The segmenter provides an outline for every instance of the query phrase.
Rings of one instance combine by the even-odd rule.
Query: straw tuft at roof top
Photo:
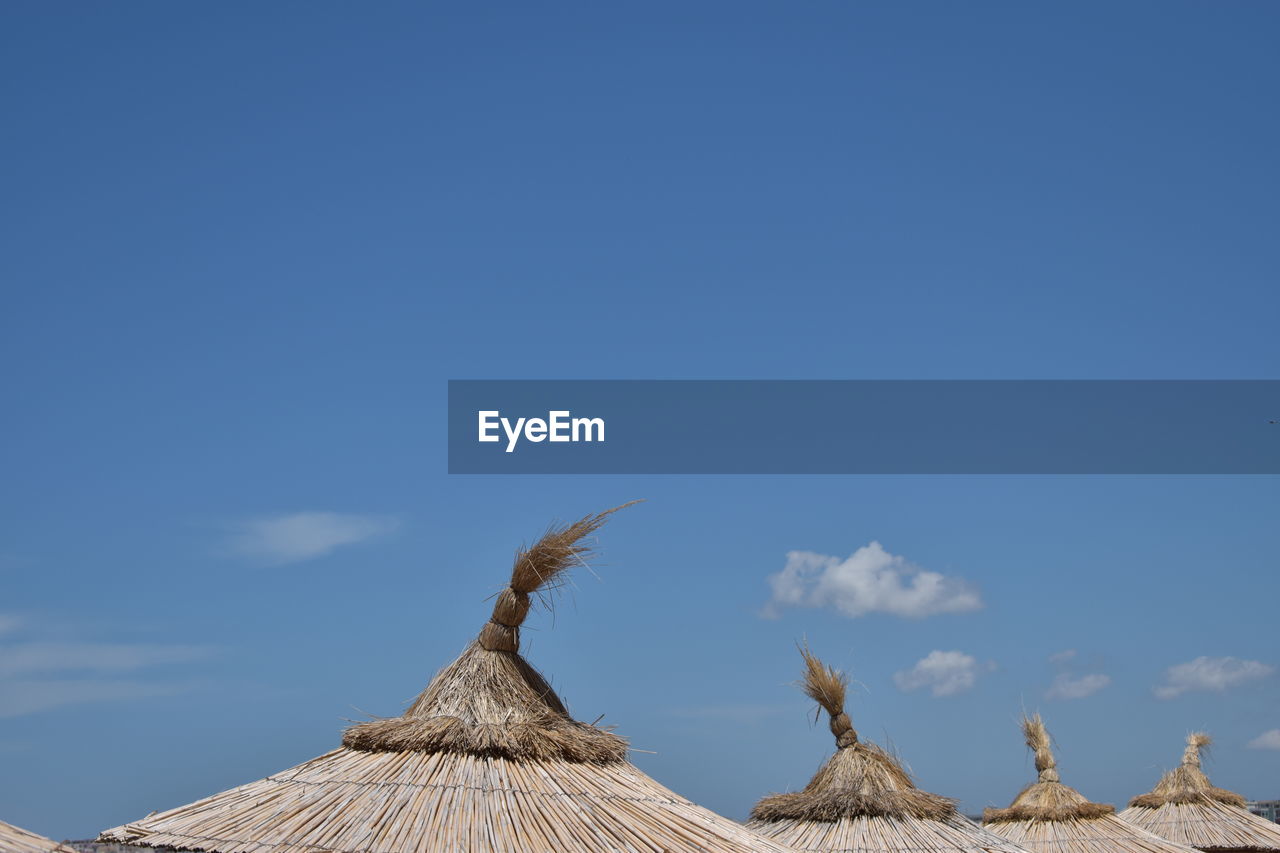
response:
[[[1243,797],[1233,792],[1214,787],[1201,768],[1202,753],[1212,742],[1207,734],[1196,732],[1189,735],[1180,766],[1164,774],[1151,792],[1134,798],[1120,817],[1162,837],[1202,850],[1227,851],[1280,851],[1280,826],[1248,811]]]
[[[1034,752],[1038,780],[1021,791],[1009,808],[985,808],[983,818],[985,823],[1026,820],[1061,821],[1096,818],[1115,813],[1114,806],[1090,802],[1076,790],[1061,783],[1047,730],[1040,716],[1037,714],[1022,721],[1022,728],[1027,746]]]
[[[802,791],[777,794],[763,798],[752,811],[751,818],[765,821],[789,819],[800,820],[833,821],[845,817],[866,816],[942,820],[956,813],[955,801],[917,789],[895,758],[874,744],[860,741],[844,708],[847,680],[844,674],[822,662],[803,646],[801,652],[806,667],[801,689],[829,715],[829,727],[836,740],[837,751],[817,772]]]
[[[1211,745],[1212,739],[1207,733],[1195,732],[1188,736],[1181,764],[1163,776],[1152,791],[1131,799],[1130,806],[1156,808],[1168,804],[1183,804],[1211,800],[1242,808],[1245,804],[1245,798],[1236,793],[1213,786],[1201,768],[1201,753]]]
[[[843,673],[823,663],[802,646],[805,670],[801,688],[827,714],[837,750],[800,792],[767,795],[753,808],[748,828],[802,851],[863,851],[867,853],[935,853],[965,851],[972,853],[1023,853],[1027,852],[978,826],[956,812],[955,801],[917,789],[896,758],[875,745],[860,739],[844,707],[848,680]]]
[[[475,641],[453,663],[441,670],[401,717],[375,720],[351,726],[344,735],[343,745],[362,751],[443,751],[513,759],[550,760],[602,763],[626,759],[627,741],[609,731],[574,720],[547,681],[519,655],[520,628],[531,607],[531,594],[546,596],[561,584],[568,568],[585,563],[591,554],[591,545],[583,540],[598,530],[611,514],[636,502],[631,502],[563,526],[553,526],[532,546],[517,551],[508,587],[499,593],[490,618]]]

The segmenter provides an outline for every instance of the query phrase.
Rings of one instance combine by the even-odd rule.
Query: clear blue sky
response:
[[[0,551],[0,817],[58,837],[78,837],[296,764],[337,744],[344,718],[393,714],[480,628],[515,547],[558,519],[645,496],[602,534],[605,564],[526,637],[529,654],[588,722],[602,713],[641,750],[635,761],[669,786],[735,818],[766,792],[802,785],[833,744],[793,686],[800,636],[860,682],[849,710],[865,735],[891,739],[928,789],[962,798],[966,809],[1007,802],[1032,773],[1014,725],[1021,707],[1042,709],[1059,743],[1064,779],[1111,803],[1148,789],[1194,727],[1218,734],[1213,779],[1252,797],[1280,798],[1280,751],[1246,746],[1280,724],[1276,642],[1276,478],[451,478],[444,473],[444,382],[450,378],[1273,378],[1277,377],[1280,7],[1258,3],[217,4],[13,3],[0,10],[4,163]],[[873,541],[967,594],[968,605],[912,618],[892,609],[922,576],[889,562],[887,597],[858,617],[835,605],[870,601],[856,588],[761,618],[789,551],[828,555],[827,570],[866,580],[867,559],[839,562]],[[915,666],[936,651],[932,683]]]

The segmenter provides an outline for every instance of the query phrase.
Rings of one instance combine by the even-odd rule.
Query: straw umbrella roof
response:
[[[1280,826],[1248,811],[1243,797],[1233,792],[1214,787],[1201,768],[1201,752],[1212,743],[1207,733],[1189,734],[1181,765],[1164,774],[1151,792],[1134,798],[1127,809],[1119,814],[1122,818],[1162,837],[1206,851],[1280,851]]]
[[[76,853],[70,847],[0,820],[0,853]]]
[[[545,679],[518,654],[520,630],[534,596],[564,582],[566,569],[590,555],[584,539],[594,533],[615,509],[553,529],[532,546],[517,553],[509,586],[498,595],[490,621],[457,659],[442,669],[402,716],[357,724],[348,729],[339,748],[270,777],[103,832],[99,840],[225,853],[417,853],[468,851],[774,851],[786,850],[666,789],[627,761],[627,742],[610,731],[574,720]]]
[[[1038,780],[1021,791],[1007,809],[985,809],[983,818],[984,826],[1035,853],[1190,853],[1191,848],[1158,837],[1117,817],[1113,806],[1091,802],[1077,791],[1061,782],[1052,751],[1048,732],[1038,714],[1023,720],[1022,725],[1027,744],[1034,752]]]
[[[823,663],[802,647],[805,669],[802,690],[828,713],[838,749],[801,791],[766,796],[754,807],[747,827],[802,851],[917,851],[974,851],[978,853],[1026,853],[1022,849],[985,830],[957,812],[955,801],[917,789],[896,758],[873,743],[860,739],[844,709],[847,676]]]

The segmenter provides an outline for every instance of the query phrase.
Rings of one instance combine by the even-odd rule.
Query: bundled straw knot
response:
[[[477,641],[480,647],[488,651],[519,652],[519,631],[518,627],[502,625],[492,621],[485,624],[481,630]]]
[[[1211,745],[1212,741],[1210,736],[1202,732],[1196,732],[1188,735],[1187,742],[1182,761],[1183,765],[1197,768],[1201,766],[1201,750]]]
[[[494,606],[491,621],[497,624],[515,628],[522,624],[531,607],[531,600],[528,593],[518,591],[509,587],[500,593]]]
[[[1043,783],[1050,782],[1060,782],[1060,777],[1056,769],[1056,760],[1052,752],[1050,737],[1044,724],[1039,714],[1024,718],[1022,726],[1027,746],[1033,750],[1035,767],[1039,774],[1039,781]]]
[[[530,610],[531,604],[530,595],[509,587],[500,593],[495,603],[490,621],[482,628],[478,640],[479,645],[486,650],[495,651],[517,652],[519,648],[519,628]]]
[[[479,647],[489,651],[519,652],[519,628],[527,616],[531,606],[530,593],[538,593],[549,607],[548,595],[563,583],[565,574],[571,566],[584,564],[591,557],[591,547],[584,540],[599,529],[613,512],[637,502],[633,501],[582,519],[566,526],[553,526],[532,546],[520,549],[515,557],[509,586],[499,594],[489,622],[483,626],[478,639]]]
[[[851,721],[847,713],[842,712],[837,715],[831,717],[829,725],[831,732],[835,736],[838,748],[847,748],[858,744],[858,735],[852,726]]]
[[[838,670],[823,663],[804,646],[800,646],[800,651],[805,664],[805,673],[801,684],[805,694],[815,701],[829,716],[829,727],[840,749],[851,747],[858,743],[858,736],[844,707],[848,676]]]

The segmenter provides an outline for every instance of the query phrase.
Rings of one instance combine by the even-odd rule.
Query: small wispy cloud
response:
[[[0,613],[0,636],[2,636],[13,633],[20,629],[24,624],[25,620],[17,614],[9,613]]]
[[[1111,676],[1101,673],[1080,673],[1077,661],[1079,656],[1076,649],[1070,648],[1049,655],[1048,660],[1049,664],[1058,671],[1045,693],[1045,698],[1051,700],[1068,700],[1081,699],[1092,696],[1112,683]]]
[[[874,612],[881,612],[903,617],[920,618],[936,614],[977,610],[983,606],[980,593],[966,581],[924,569],[901,556],[887,552],[879,542],[874,541],[844,558],[805,551],[788,552],[785,568],[767,579],[773,594],[761,614],[768,618],[776,618],[785,607],[831,607],[847,616],[856,618]]]
[[[1233,657],[1216,657],[1200,656],[1191,661],[1173,666],[1166,670],[1165,683],[1154,688],[1154,695],[1160,699],[1173,699],[1187,692],[1200,691],[1221,692],[1240,685],[1267,677],[1275,671],[1273,666],[1257,661],[1240,659]]]
[[[1069,673],[1059,673],[1045,693],[1047,699],[1071,700],[1085,698],[1094,694],[1108,686],[1112,682],[1109,675],[1096,673],[1074,676]]]
[[[328,512],[299,512],[245,520],[236,524],[229,544],[233,553],[267,565],[280,565],[313,559],[327,555],[337,548],[362,542],[392,533],[399,525],[399,520],[391,516],[351,514]]]
[[[892,678],[896,686],[905,692],[928,688],[934,697],[945,697],[959,694],[975,687],[980,670],[980,665],[976,658],[960,651],[933,650],[911,668],[895,673]]]
[[[1280,750],[1280,728],[1267,730],[1249,742],[1248,747],[1253,749]]]
[[[96,643],[29,642],[0,646],[0,678],[22,675],[76,671],[102,672],[125,672],[162,664],[184,663],[207,658],[215,651],[206,646]]]
[[[217,652],[213,647],[203,646],[11,639],[0,643],[0,718],[10,718],[77,704],[143,699],[174,695],[193,689],[195,682],[141,674],[145,670],[166,665],[187,664],[208,659]],[[31,624],[27,619],[15,615],[15,632]]]
[[[0,681],[0,718],[11,718],[45,711],[68,705],[142,699],[171,696],[187,692],[195,686],[191,683],[166,683],[129,680],[74,679]]]

